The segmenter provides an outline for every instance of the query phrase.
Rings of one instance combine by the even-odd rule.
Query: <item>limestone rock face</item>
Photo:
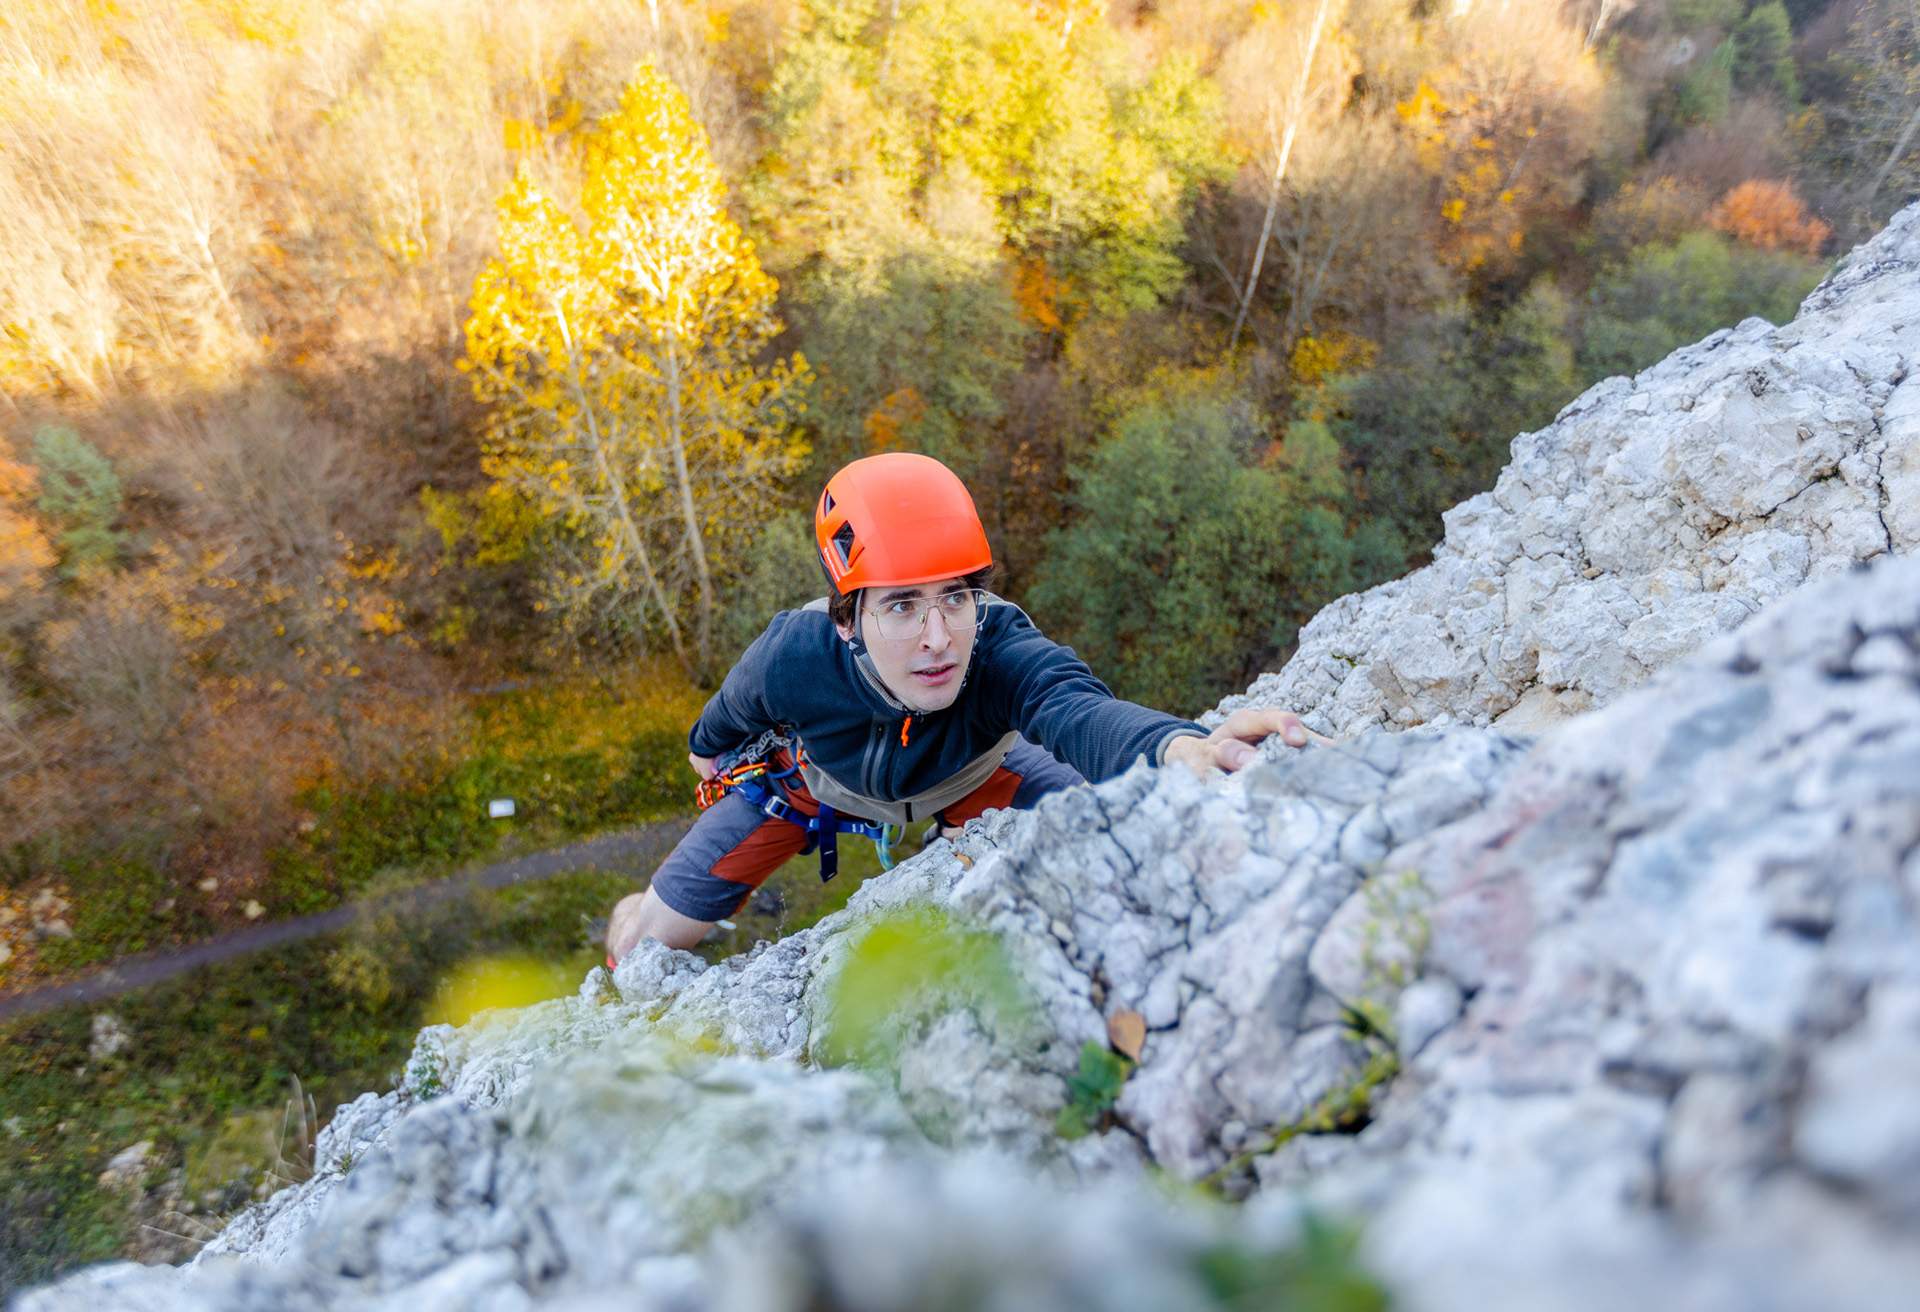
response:
[[[113,1301],[130,1307],[565,1306],[618,1297],[645,1308],[806,1307],[768,1291],[857,1291],[867,1230],[885,1235],[884,1287],[960,1289],[952,1253],[1007,1251],[1009,1290],[1104,1289],[1088,1306],[1145,1307],[1129,1290],[1179,1295],[1198,1255],[1222,1244],[1283,1243],[1291,1194],[1370,1220],[1364,1252],[1408,1307],[1611,1307],[1630,1300],[1713,1308],[1902,1307],[1920,1274],[1920,1133],[1909,1092],[1920,1046],[1920,559],[1897,559],[1801,592],[1636,691],[1532,747],[1468,726],[1385,733],[1270,757],[1226,781],[1148,770],[991,819],[865,887],[844,914],[717,967],[651,946],[588,978],[578,997],[423,1035],[401,1089],[345,1107],[321,1140],[316,1178],[242,1217],[191,1269],[106,1267],[24,1300],[36,1312]],[[808,1057],[842,1021],[830,981],[865,923],[897,906],[931,903],[963,911],[997,930],[1030,991],[1031,1014],[1013,1024],[958,1002],[914,1014],[889,1069],[819,1070]],[[1101,1046],[1117,1009],[1141,1013],[1149,1033],[1108,1132],[1067,1142],[1052,1127],[1082,1045]],[[1137,1172],[1147,1158],[1176,1175],[1261,1191],[1238,1219],[1151,1199]],[[1385,1042],[1400,1065],[1361,1133],[1284,1135],[1365,1081]],[[910,1228],[880,1208],[794,1200],[921,1198]],[[1081,1196],[1101,1198],[1114,1230],[1096,1242],[1078,1221]],[[784,1264],[741,1272],[742,1232]],[[1124,1281],[1099,1284],[1117,1234]]]
[[[1289,1146],[1258,1164],[1268,1185],[1297,1182],[1379,1211],[1370,1234],[1374,1255],[1428,1306],[1457,1306],[1477,1294],[1459,1253],[1504,1251],[1504,1274],[1543,1297],[1581,1266],[1601,1269],[1627,1251],[1651,1263],[1650,1297],[1671,1277],[1698,1302],[1670,1294],[1659,1301],[1685,1306],[1885,1306],[1920,1273],[1920,1219],[1911,1169],[1920,1141],[1910,1084],[1920,1054],[1920,559],[1903,559],[1802,592],[1606,709],[1568,725],[1510,771],[1484,810],[1393,852],[1386,867],[1420,871],[1424,891],[1422,989],[1439,980],[1464,1002],[1461,1014],[1403,1054],[1406,1066],[1366,1131],[1335,1148]]]
[[[1909,209],[1846,260],[1784,327],[1752,319],[1679,351],[1633,378],[1608,378],[1577,399],[1546,429],[1518,437],[1495,488],[1450,510],[1432,564],[1404,578],[1330,604],[1302,630],[1296,656],[1214,714],[1249,705],[1295,708],[1323,732],[1347,734],[1373,724],[1490,723],[1525,733],[1612,699],[1797,586],[1886,553],[1920,550],[1920,383],[1912,367],[1920,348],[1920,209]]]
[[[1146,768],[978,822],[860,889],[844,913],[715,966],[650,943],[588,976],[575,997],[422,1033],[400,1088],[344,1106],[318,1141],[315,1177],[241,1216],[187,1269],[103,1266],[22,1298],[20,1309],[637,1308],[659,1312],[931,1306],[1146,1308],[1243,1305],[1221,1270],[1281,1272],[1302,1205],[1365,1223],[1362,1256],[1410,1309],[1910,1307],[1920,1276],[1920,559],[1911,548],[1914,405],[1898,350],[1915,294],[1913,213],[1847,263],[1787,330],[1741,328],[1582,399],[1553,429],[1521,440],[1500,491],[1457,509],[1434,567],[1323,613],[1288,670],[1253,690],[1355,732],[1329,747],[1263,746],[1261,761],[1228,779]],[[1022,1000],[1006,1007],[963,977],[891,1002],[884,1061],[829,1067],[867,1000],[841,987],[871,925],[927,907],[991,931]],[[1599,707],[1532,742],[1482,722],[1516,705],[1546,714],[1590,701]],[[1147,1166],[1245,1201],[1232,1208],[1173,1202]],[[1111,1035],[1145,1033],[1113,1099],[1099,1093]]]

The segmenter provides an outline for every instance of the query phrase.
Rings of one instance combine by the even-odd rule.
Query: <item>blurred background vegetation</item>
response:
[[[683,734],[704,693],[772,611],[818,593],[807,514],[826,472],[885,448],[935,453],[971,483],[1001,562],[998,585],[1128,696],[1191,714],[1285,658],[1300,625],[1329,600],[1422,562],[1450,505],[1491,485],[1514,434],[1543,425],[1584,387],[1753,314],[1781,322],[1840,254],[1920,191],[1920,9],[1900,0],[12,0],[0,17],[0,822],[0,992],[267,917],[311,910],[494,854],[684,809]],[[430,971],[517,922],[497,908],[439,923],[437,948],[317,947],[138,1004],[224,1025],[325,975],[377,1020],[226,1075],[192,1115],[145,1084],[48,1148],[92,1039],[83,1017],[9,1035],[0,1169],[56,1157],[71,1184],[160,1112],[196,1135],[298,1074],[333,1098],[374,1076],[427,1004]],[[0,1267],[35,1198],[68,1198],[39,1175],[0,1204]],[[557,885],[542,949],[585,951],[581,911]],[[37,1270],[123,1242],[112,1227],[38,1249]],[[522,804],[509,839],[483,809],[504,794]],[[290,1011],[265,1030],[322,1034]]]

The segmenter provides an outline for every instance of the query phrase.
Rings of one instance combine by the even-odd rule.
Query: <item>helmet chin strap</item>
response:
[[[847,644],[857,658],[865,662],[868,657],[868,647],[864,640],[862,629],[860,600],[864,589],[856,589],[852,595],[854,608],[853,619],[849,633],[842,634],[842,641]]]
[[[904,713],[910,713],[910,708],[895,695],[882,678],[862,634],[859,603],[860,590],[855,591],[855,618],[850,633],[840,635],[854,657],[856,666],[872,688],[890,705]]]

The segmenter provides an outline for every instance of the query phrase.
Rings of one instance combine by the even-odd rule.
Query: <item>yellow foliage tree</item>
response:
[[[1579,199],[1583,169],[1602,136],[1604,108],[1599,65],[1553,6],[1505,4],[1470,9],[1443,29],[1449,56],[1395,107],[1423,169],[1432,177],[1445,233],[1442,250],[1462,270],[1500,270],[1513,264],[1531,230],[1551,221]]]
[[[1062,50],[1069,45],[1077,30],[1082,32],[1106,20],[1107,0],[1031,0],[1031,7],[1036,17],[1048,28],[1058,33],[1058,41]]]
[[[763,366],[759,357],[781,326],[773,313],[777,288],[725,207],[726,190],[684,95],[651,65],[642,65],[615,110],[585,134],[577,151],[578,219],[523,168],[499,201],[499,251],[475,280],[463,369],[470,371],[476,396],[494,411],[484,439],[483,468],[490,478],[534,504],[550,522],[552,600],[568,621],[629,629],[657,627],[689,668],[704,673],[712,664],[717,574],[747,553],[776,480],[790,472],[806,451],[793,427],[808,369],[800,356]]]

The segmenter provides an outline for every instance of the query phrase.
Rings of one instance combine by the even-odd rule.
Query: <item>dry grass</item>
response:
[[[286,0],[15,0],[0,17],[0,222],[10,234],[10,257],[0,267],[0,394],[55,394],[94,405],[129,389],[158,395],[234,382],[270,363],[320,364],[320,353],[389,354],[457,342],[473,271],[491,243],[492,202],[518,159],[554,155],[574,125],[609,107],[639,58],[655,58],[687,88],[727,162],[740,163],[749,151],[735,79],[752,52],[725,52],[725,23],[689,4],[610,5],[589,0],[388,0],[317,7]]]

